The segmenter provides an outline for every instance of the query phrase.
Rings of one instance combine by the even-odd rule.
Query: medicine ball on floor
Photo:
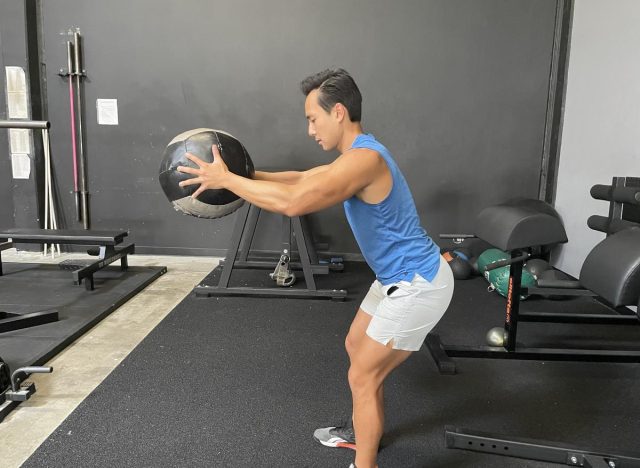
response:
[[[480,274],[484,275],[486,272],[485,268],[491,264],[500,261],[509,259],[510,255],[503,251],[495,248],[491,248],[486,250],[478,256],[477,263],[477,268]]]
[[[510,272],[510,266],[504,266],[489,271],[485,273],[485,278],[490,282],[489,290],[498,292],[501,296],[506,297],[508,296]],[[536,286],[536,280],[533,275],[526,270],[522,269],[521,288],[530,288]],[[520,295],[520,299],[523,300],[527,298],[528,294],[523,291]]]
[[[505,331],[503,327],[494,327],[487,332],[486,337],[486,341],[489,346],[498,347],[504,345],[504,333]]]
[[[479,276],[477,275],[481,275],[478,268],[478,257],[472,257],[469,259],[469,263],[471,267],[472,273],[472,275]]]
[[[471,275],[471,266],[468,261],[460,256],[455,252],[444,252],[442,255],[448,263],[452,271],[454,278],[460,280],[468,279]]]
[[[551,267],[547,261],[538,258],[534,258],[527,261],[524,266],[524,269],[533,275],[536,279],[540,277],[542,273],[550,269]]]
[[[159,180],[165,194],[176,210],[192,216],[207,218],[218,218],[229,214],[241,207],[244,201],[230,191],[222,189],[216,190],[206,190],[195,199],[190,196],[199,188],[197,184],[180,187],[179,182],[195,176],[177,171],[177,167],[182,166],[197,168],[198,166],[187,158],[185,154],[190,153],[208,163],[213,162],[212,145],[217,145],[224,161],[230,171],[244,177],[253,178],[254,168],[250,157],[243,145],[233,136],[223,131],[203,128],[199,128],[185,132],[175,137],[169,144],[164,152],[160,169]]]
[[[463,247],[461,248],[456,248],[453,252],[459,257],[468,262],[471,257],[470,249]]]

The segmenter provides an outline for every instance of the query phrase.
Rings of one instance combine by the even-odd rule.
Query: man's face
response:
[[[339,121],[335,106],[330,112],[326,112],[318,103],[318,97],[319,91],[316,89],[310,92],[307,97],[305,103],[305,112],[308,123],[308,134],[316,140],[325,151],[333,150],[338,144],[340,136],[340,128]]]

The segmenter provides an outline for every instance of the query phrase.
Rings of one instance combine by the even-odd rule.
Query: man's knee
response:
[[[373,394],[377,392],[382,382],[378,372],[365,371],[352,364],[348,371],[348,380],[351,391],[355,396],[366,394],[368,393]]]
[[[361,345],[356,354],[350,355],[351,359],[351,363],[348,373],[348,381],[353,394],[357,393],[376,392],[390,373],[409,357],[412,352],[406,351],[395,351],[389,350],[389,356],[385,359],[381,360],[377,365],[372,366],[365,357],[358,355],[358,353],[367,353],[363,350]]]
[[[357,344],[359,340],[350,332],[351,333],[348,333],[345,339],[345,348],[347,352],[350,357],[353,356],[357,348]]]
[[[345,339],[345,348],[347,352],[350,357],[354,355],[361,344],[363,339],[366,334],[366,330],[356,329],[351,329],[347,335]]]

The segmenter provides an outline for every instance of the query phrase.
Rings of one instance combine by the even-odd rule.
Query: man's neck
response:
[[[341,154],[348,150],[352,147],[353,143],[357,136],[363,133],[362,127],[359,122],[354,122],[346,128],[340,143],[338,144],[337,149]]]

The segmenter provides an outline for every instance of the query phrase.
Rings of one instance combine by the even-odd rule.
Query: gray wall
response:
[[[42,196],[44,185],[41,137],[41,131],[30,132],[31,144],[30,162],[31,166],[29,179],[12,179],[11,160],[8,139],[8,130],[0,129],[0,194],[3,206],[0,210],[0,227],[13,227],[36,228],[41,226],[43,213]],[[5,66],[17,66],[24,69],[27,83],[27,91],[31,90],[30,85],[30,72],[28,60],[27,18],[26,1],[33,4],[35,0],[4,2],[3,1],[0,12],[0,50],[2,56],[0,60],[2,80],[0,104],[0,118],[7,119],[5,71]],[[39,250],[36,245],[20,244],[18,249]],[[28,116],[35,118],[41,118],[39,106],[36,114],[31,113],[33,109],[29,105]]]
[[[14,220],[13,213],[12,181],[11,176],[11,163],[8,155],[7,138],[7,131],[0,131],[0,226],[13,227]],[[2,38],[3,32],[3,28],[0,27],[0,72],[3,76],[2,81],[3,85],[0,91],[0,119],[6,119],[5,84],[4,71],[5,69],[3,53],[4,48]]]
[[[26,57],[24,5],[20,2],[3,2],[0,11],[0,73],[2,86],[0,88],[0,119],[6,119],[7,115],[6,99],[5,66],[19,66],[26,69],[27,63]],[[23,195],[28,185],[27,191],[30,195],[34,183],[24,180],[12,180],[11,163],[8,142],[8,131],[0,128],[0,227],[13,227],[15,222],[14,203],[14,197]]]
[[[608,203],[589,198],[590,187],[595,184],[609,184],[613,176],[640,176],[640,80],[640,63],[637,59],[640,40],[640,3],[634,0],[615,1],[615,7],[605,0],[581,0],[575,3],[563,130],[557,190],[556,207],[563,218],[570,242],[554,251],[555,266],[576,277],[588,252],[604,238],[604,234],[587,228],[586,221],[591,214],[608,215]]]
[[[77,0],[48,0],[42,3],[49,118],[52,122],[53,156],[68,227],[74,227],[67,85],[56,73],[65,63],[66,30],[79,27],[85,38],[87,156],[94,229],[131,229],[138,246],[177,252],[209,253],[226,248],[234,218],[208,221],[186,217],[174,212],[161,193],[156,177],[162,149],[174,135],[187,129],[204,126],[225,129],[238,137],[246,145],[257,167],[306,168],[329,161],[336,155],[324,153],[307,137],[299,80],[326,67],[343,66],[352,73],[364,94],[364,127],[390,148],[411,184],[423,223],[430,233],[471,230],[473,217],[480,208],[512,196],[537,196],[556,1],[447,0],[413,1],[358,0],[296,1],[221,0],[216,2],[155,0],[88,2]],[[313,216],[314,232],[329,239],[333,252],[359,252],[339,206]],[[121,124],[117,127],[96,125],[96,98],[118,98]],[[279,223],[273,215],[263,226],[259,248],[277,248]]]

